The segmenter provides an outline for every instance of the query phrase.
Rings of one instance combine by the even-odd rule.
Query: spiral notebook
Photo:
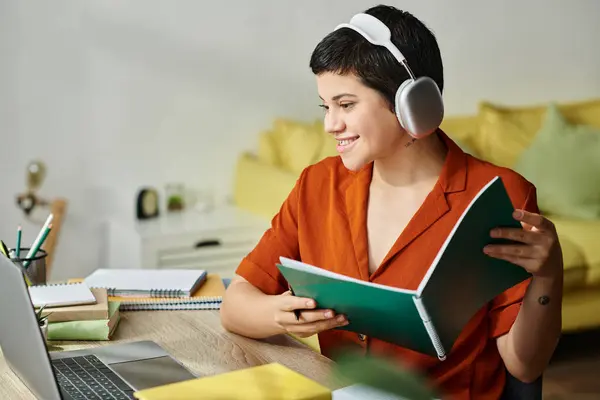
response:
[[[41,285],[28,287],[31,300],[35,308],[44,306],[48,308],[53,307],[76,305],[91,304],[96,303],[96,298],[88,286],[82,283],[67,283],[63,284]]]
[[[110,301],[120,302],[120,310],[125,311],[167,310],[201,310],[220,309],[221,302],[225,291],[225,287],[222,280],[218,274],[207,274],[205,282],[194,292],[192,296],[176,298],[168,297],[135,297],[113,296],[109,297]]]
[[[188,297],[198,289],[204,282],[207,274],[205,270],[169,269],[150,270],[146,269],[98,269],[84,279],[84,283],[91,288],[102,288],[106,289],[109,296],[136,297],[141,297],[145,296],[154,297],[165,297],[169,298]]]

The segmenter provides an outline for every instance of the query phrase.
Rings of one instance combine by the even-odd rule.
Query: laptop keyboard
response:
[[[117,375],[105,364],[94,355],[88,355],[76,357],[51,360],[61,392],[68,398],[76,400],[101,399],[119,400],[134,399],[133,394],[134,390]]]

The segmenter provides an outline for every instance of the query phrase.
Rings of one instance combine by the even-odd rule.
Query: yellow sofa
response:
[[[328,156],[336,154],[334,140],[324,132],[322,122],[307,123],[277,118],[271,129],[260,133],[258,150],[255,154],[248,152],[240,154],[235,175],[234,200],[238,206],[270,219],[278,210],[303,168]],[[563,304],[563,332],[571,332],[600,326],[600,220],[580,220],[561,217],[557,215],[546,215],[555,223],[562,246],[565,265],[565,292]],[[540,128],[546,105],[523,107],[501,107],[483,101],[479,106],[477,115],[446,117],[441,128],[465,150],[478,157],[503,166],[512,167],[522,151],[527,148]],[[559,105],[560,110],[570,122],[590,125],[600,128],[600,99]]]

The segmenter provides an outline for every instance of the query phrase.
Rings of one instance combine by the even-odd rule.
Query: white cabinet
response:
[[[110,221],[108,228],[108,268],[196,268],[218,273],[224,278],[231,278],[241,259],[251,251],[269,226],[270,221],[231,206],[222,206],[206,212],[202,213],[193,210],[166,214],[154,219],[143,221]]]

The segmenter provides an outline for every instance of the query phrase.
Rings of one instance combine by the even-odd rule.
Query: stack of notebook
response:
[[[45,307],[41,315],[48,315],[48,340],[110,340],[120,320],[119,310],[119,304],[108,300],[107,290],[99,288],[91,289],[83,283],[71,283],[67,284],[29,286],[30,297],[35,308]]]
[[[85,279],[84,283],[91,288],[102,288],[106,290],[109,296],[109,301],[119,302],[121,311],[160,310],[188,310],[219,309],[225,289],[224,285],[220,277],[215,274],[209,274],[204,270],[184,270],[172,269],[158,270],[136,269],[98,269]]]

